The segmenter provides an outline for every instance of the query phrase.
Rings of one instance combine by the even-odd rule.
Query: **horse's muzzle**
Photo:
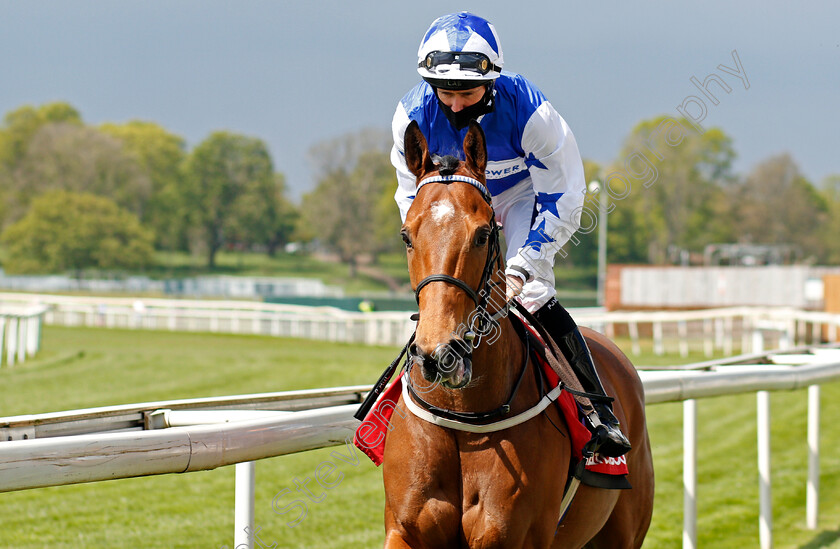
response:
[[[446,344],[439,344],[432,354],[419,352],[417,345],[411,345],[409,359],[411,366],[419,366],[425,380],[434,383],[438,382],[446,388],[455,389],[463,388],[470,382],[472,375],[471,344],[459,339]]]

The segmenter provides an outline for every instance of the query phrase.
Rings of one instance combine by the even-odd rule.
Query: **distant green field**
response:
[[[222,275],[290,277],[301,277],[317,279],[329,285],[342,287],[346,293],[353,294],[368,292],[388,291],[388,285],[362,272],[357,273],[355,277],[351,277],[349,267],[345,264],[323,260],[313,255],[302,253],[288,253],[278,252],[273,258],[263,254],[252,253],[220,252],[216,259],[217,267],[210,272],[206,266],[206,258],[171,252],[158,252],[155,257],[156,265],[144,274],[157,278],[175,278],[202,275]],[[375,268],[379,271],[394,278],[400,283],[407,283],[408,277],[404,254],[387,254],[382,256]]]
[[[220,251],[216,257],[216,267],[212,270],[207,269],[205,257],[179,252],[155,252],[154,265],[142,271],[129,273],[102,273],[91,271],[83,273],[87,278],[107,278],[129,274],[147,276],[156,279],[179,278],[207,275],[258,276],[308,278],[320,280],[325,284],[342,288],[346,295],[358,295],[391,291],[382,277],[388,277],[399,285],[407,286],[409,282],[405,253],[389,253],[380,255],[375,265],[370,265],[351,276],[348,265],[324,259],[312,254],[279,252],[272,258],[263,253]],[[595,304],[596,295],[595,291],[597,274],[595,267],[570,267],[558,262],[555,272],[559,298],[570,306],[591,306]],[[3,250],[0,249],[0,265],[3,258]],[[371,272],[379,275],[373,277]]]
[[[43,349],[36,359],[13,368],[0,368],[0,416],[159,400],[372,383],[394,355],[395,349],[258,337],[47,327],[43,336]],[[232,547],[234,467],[226,467],[214,471],[149,477],[0,494],[0,548],[109,548]],[[266,546],[297,548],[339,548],[380,547],[383,537],[381,472],[357,452],[358,463],[342,461],[333,452],[349,455],[346,448],[334,448],[264,460],[257,463],[256,522]],[[758,497],[754,394],[699,400],[699,547],[758,547]],[[840,429],[831,410],[840,398],[840,382],[823,387],[821,517],[819,531],[805,530],[806,432],[806,395],[804,391],[772,393],[774,539],[776,548],[840,548]],[[654,518],[645,548],[681,547],[682,503],[682,409],[678,403],[649,406],[648,419],[654,450],[657,488]],[[292,529],[285,524],[291,518],[274,513],[271,500],[284,489],[294,490],[294,479],[313,478],[320,463],[331,461],[343,476],[340,484],[309,505],[305,519]],[[662,363],[662,357],[643,356],[635,360],[640,364]],[[687,361],[704,360],[700,355],[688,357]]]

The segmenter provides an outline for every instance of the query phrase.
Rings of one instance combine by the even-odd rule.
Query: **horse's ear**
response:
[[[409,171],[419,178],[424,174],[434,169],[434,164],[429,154],[427,142],[420,129],[417,121],[411,121],[405,132],[404,141],[404,147],[406,162]]]
[[[466,135],[463,143],[467,167],[476,175],[483,179],[487,163],[487,155],[485,135],[479,123],[473,120],[469,124],[469,129]]]

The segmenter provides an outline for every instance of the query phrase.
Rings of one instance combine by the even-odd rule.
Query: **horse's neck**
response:
[[[523,344],[513,327],[510,319],[504,318],[500,320],[500,337],[494,342],[482,341],[474,353],[475,364],[474,373],[486,379],[487,384],[494,389],[500,405],[508,399],[515,383],[519,377],[524,360],[524,352]]]
[[[508,401],[524,365],[526,365],[524,345],[513,325],[510,316],[513,312],[509,311],[507,315],[502,315],[498,322],[498,339],[493,332],[481,338],[473,353],[473,381],[464,393],[466,404],[472,405],[471,411],[487,410],[494,406],[500,406]],[[500,307],[499,303],[504,303],[504,279],[499,275],[491,283],[495,289],[501,288],[502,292],[497,295],[496,290],[490,292],[489,302],[485,304],[491,312]],[[503,264],[499,263],[496,269],[497,274],[502,272]]]

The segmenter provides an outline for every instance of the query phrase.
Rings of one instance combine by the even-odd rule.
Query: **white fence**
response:
[[[656,311],[589,313],[583,308],[573,315],[578,323],[595,328],[611,337],[628,336],[631,342],[630,354],[637,355],[641,353],[642,343],[649,339],[656,356],[675,351],[686,358],[691,351],[711,357],[718,351],[725,355],[731,355],[737,350],[742,353],[759,352],[765,347],[786,348],[795,345],[838,341],[840,337],[840,314],[801,310],[787,307],[733,307],[729,308],[680,311]]]
[[[0,303],[38,304],[50,306],[45,318],[47,324],[159,330],[251,334],[382,345],[402,345],[414,330],[415,323],[409,319],[410,312],[352,312],[330,307],[310,307],[246,301],[218,301],[88,297],[0,293]],[[779,347],[824,341],[837,341],[840,336],[840,315],[786,308],[737,307],[733,308],[664,312],[604,312],[597,309],[573,309],[572,315],[580,325],[592,327],[612,337],[621,336],[630,338],[630,354],[638,355],[649,342],[657,356],[676,351],[682,356],[699,352],[711,358],[716,352],[727,354],[752,352],[759,332],[767,347]]]
[[[48,308],[44,306],[35,306],[9,307],[0,307],[0,365],[4,364],[10,366],[23,362],[28,357],[34,356],[40,348],[41,340],[41,328],[42,320]]]
[[[63,296],[1,293],[0,303],[37,303],[51,306],[45,317],[46,324],[133,329],[246,334],[301,338],[376,345],[403,345],[414,329],[408,313],[379,312],[375,313],[350,312],[331,307],[314,307],[266,303],[250,301],[186,300]]]
[[[353,387],[342,389],[169,402],[0,419],[0,430],[10,440],[0,443],[0,492],[146,475],[197,471],[237,464],[235,547],[253,547],[247,533],[254,531],[254,460],[345,443],[359,423],[352,416],[366,389]],[[769,391],[809,388],[807,521],[810,528],[816,528],[819,491],[819,384],[840,380],[840,345],[735,357],[680,370],[640,372],[645,389],[647,404],[684,401],[684,547],[696,548],[696,399],[757,391],[758,421],[758,467],[760,478],[760,516],[759,529],[762,549],[772,547],[772,525],[770,499]],[[214,415],[199,420],[193,411],[188,418],[177,418],[179,410],[197,410]],[[323,399],[333,399],[326,407],[294,412],[289,410],[325,405]],[[255,409],[273,409],[254,419]],[[244,414],[230,411],[231,406],[250,410]]]

